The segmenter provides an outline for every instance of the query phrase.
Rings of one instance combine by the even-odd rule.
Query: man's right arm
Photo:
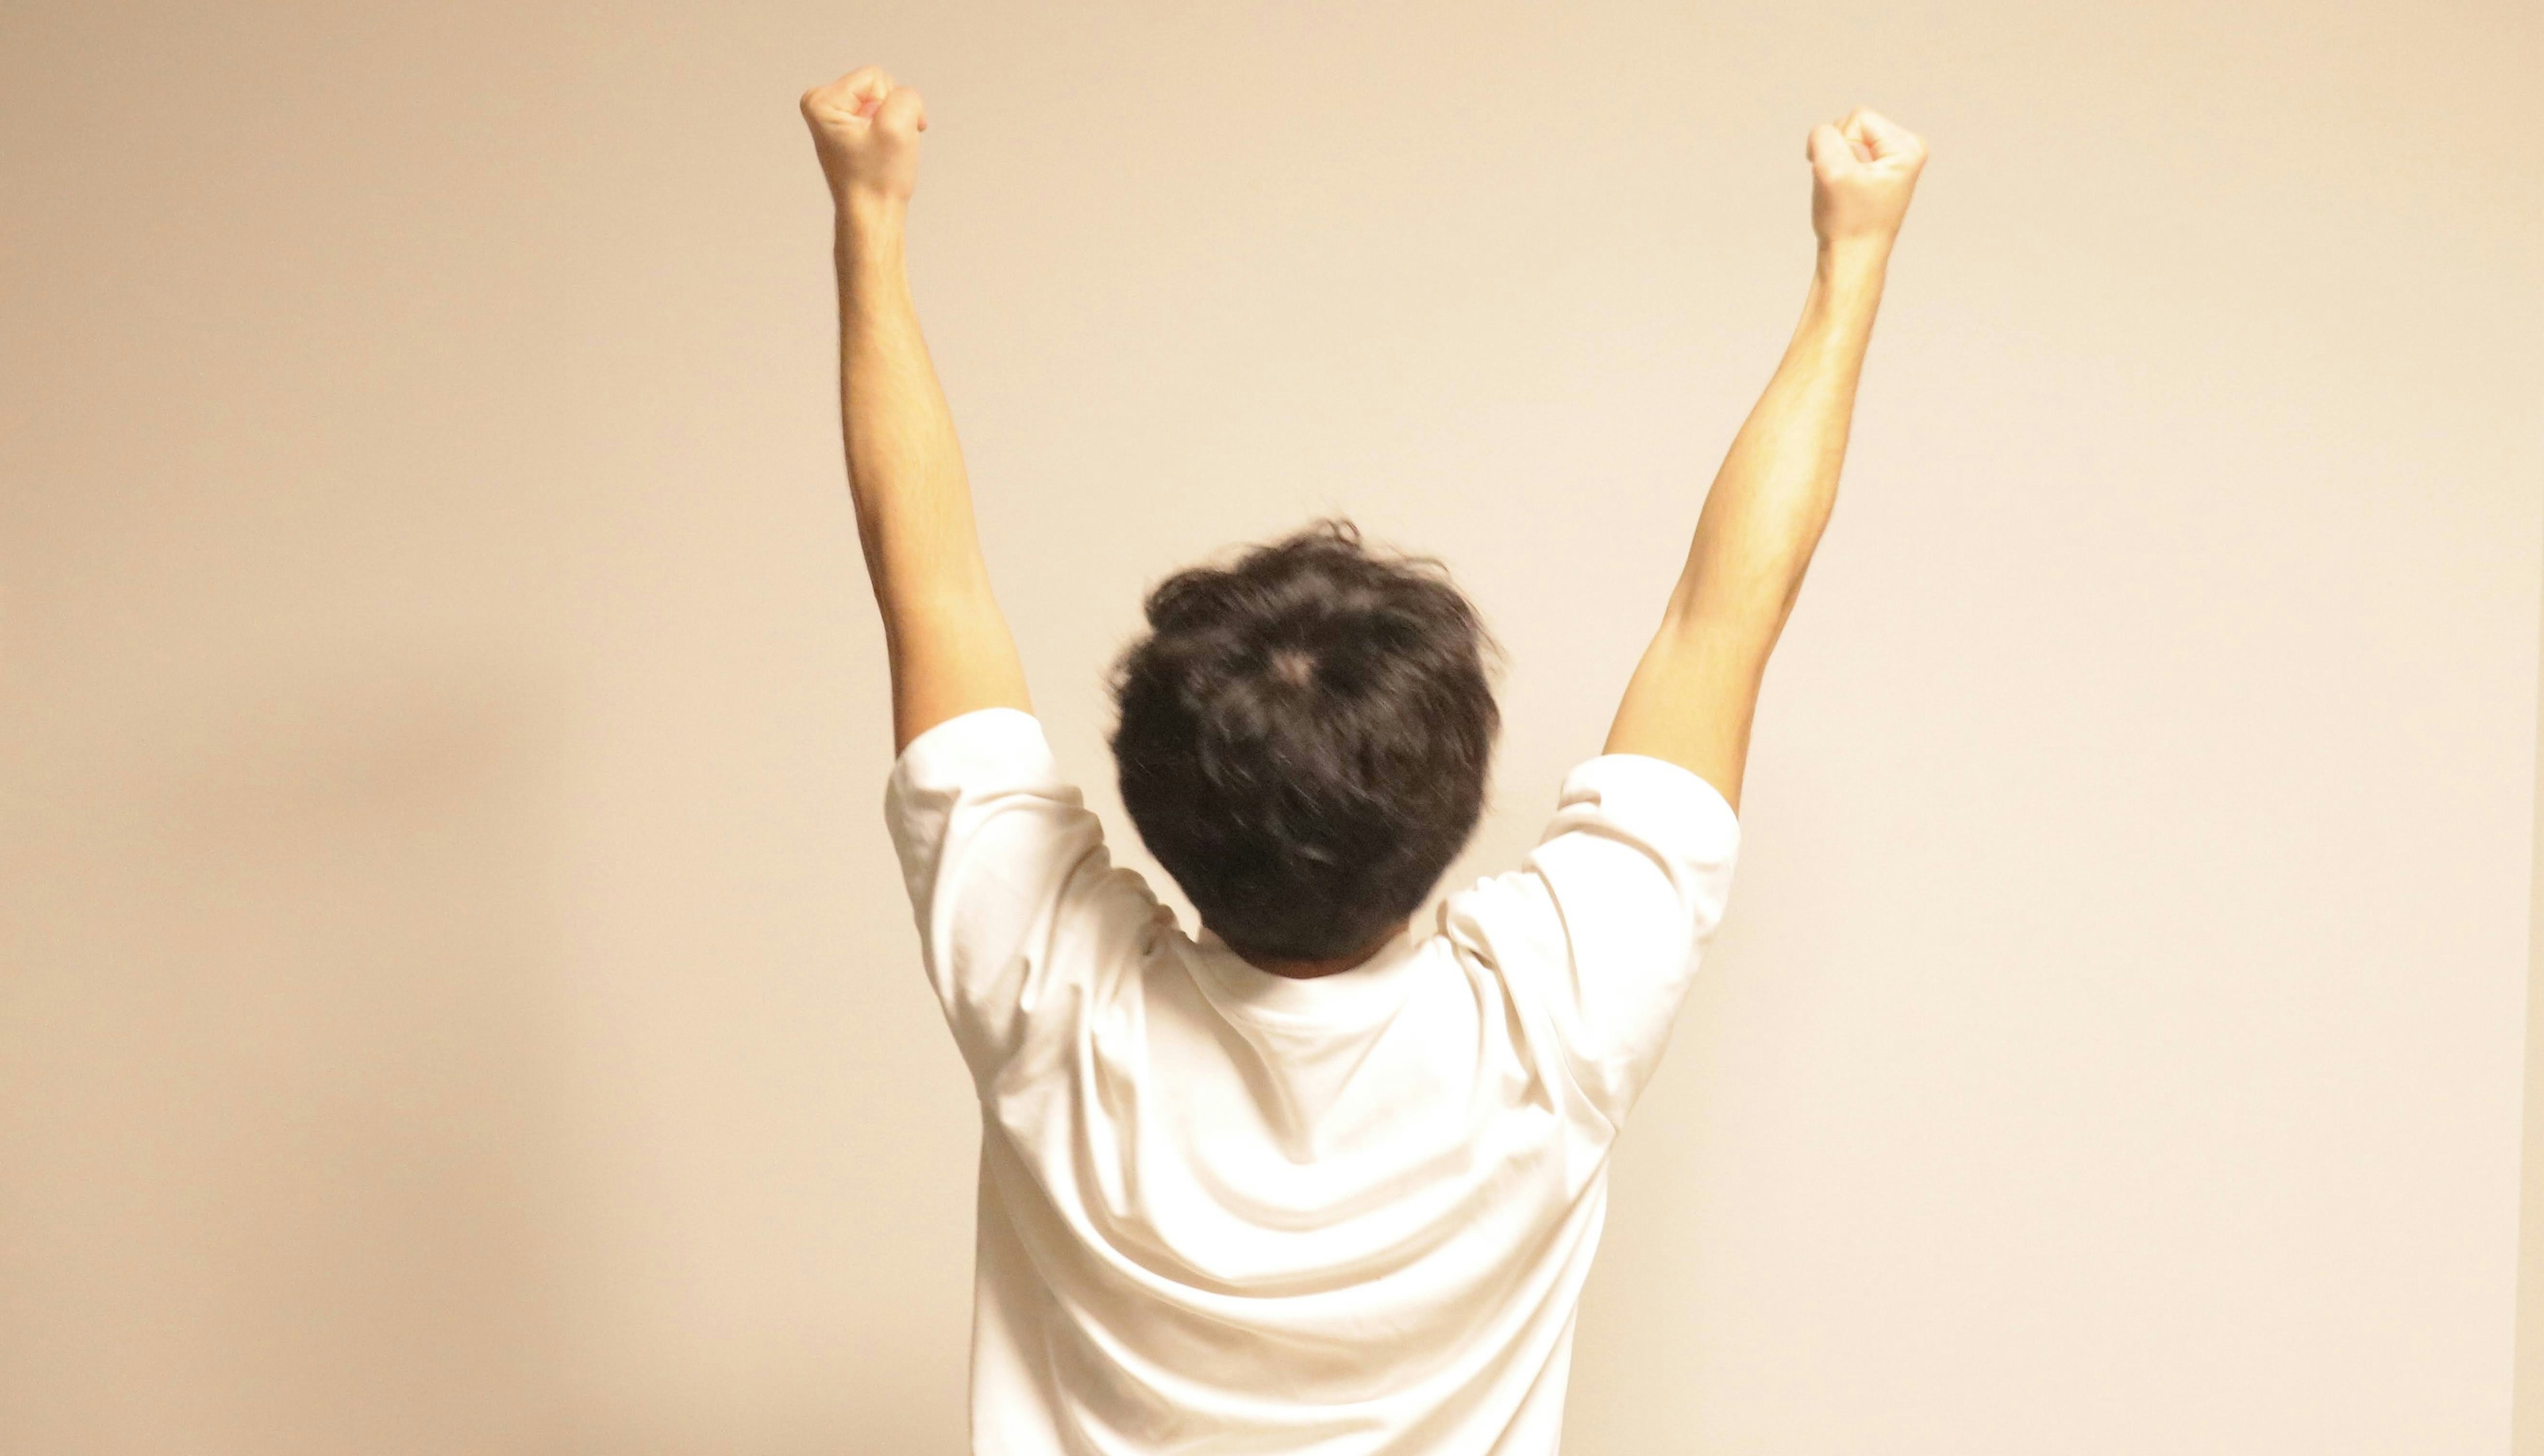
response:
[[[1844,124],[1815,127],[1809,139],[1817,260],[1800,322],[1766,391],[1741,427],[1702,509],[1687,563],[1655,636],[1634,671],[1604,749],[1608,754],[1634,754],[1672,762],[1706,778],[1736,812],[1755,705],[1766,668],[1833,507],[1859,378],[1882,289],[1890,250],[1927,152],[1919,137],[1861,108]]]

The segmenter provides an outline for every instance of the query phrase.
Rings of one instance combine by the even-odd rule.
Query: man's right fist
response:
[[[1887,243],[1899,229],[1928,152],[1922,138],[1869,109],[1858,108],[1841,123],[1822,123],[1811,130],[1805,147],[1813,175],[1812,218],[1815,232],[1823,246],[1860,242]]]
[[[881,67],[869,64],[804,94],[800,103],[835,202],[842,209],[854,202],[906,202],[914,193],[919,146],[918,135],[927,125],[922,98],[912,88],[898,86]]]

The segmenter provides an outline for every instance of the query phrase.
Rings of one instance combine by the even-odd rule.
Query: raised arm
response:
[[[839,293],[842,417],[848,475],[861,544],[884,623],[893,688],[896,752],[933,725],[975,708],[1030,705],[1015,643],[989,585],[955,429],[922,339],[905,269],[905,222],[926,120],[920,96],[868,65],[805,94],[801,101],[835,202],[835,253]]]
[[[1920,138],[1869,110],[1859,109],[1842,124],[1822,123],[1808,135],[1817,258],[1799,325],[1765,392],[1740,429],[1701,510],[1689,557],[1658,630],[1630,679],[1606,745],[1606,753],[1649,756],[1681,765],[1708,780],[1737,812],[1754,708],[1769,657],[1784,627],[1834,503],[1858,382],[1895,237],[1927,153]]]

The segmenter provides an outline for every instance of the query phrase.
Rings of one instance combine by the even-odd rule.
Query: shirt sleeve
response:
[[[1659,1061],[1677,1011],[1727,905],[1741,826],[1729,803],[1702,776],[1667,761],[1636,755],[1605,755],[1580,764],[1564,779],[1553,820],[1518,869],[1483,881],[1450,898],[1443,915],[1449,932],[1493,963],[1526,1017],[1545,1028],[1574,1084],[1615,1129],[1621,1124]]]
[[[999,706],[962,714],[927,729],[906,747],[886,783],[886,816],[915,916],[924,969],[965,1061],[985,1098],[1068,1043],[1068,1029],[1080,1022],[1103,966],[1125,962],[1129,949],[1154,930],[1160,908],[1137,872],[1111,866],[1098,817],[1083,806],[1079,791],[1061,777],[1042,727],[1028,712]]]

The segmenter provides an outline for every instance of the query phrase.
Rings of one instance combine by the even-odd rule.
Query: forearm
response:
[[[1834,505],[1857,387],[1886,274],[1887,243],[1821,249],[1798,325],[1769,384],[1737,434],[1701,511],[1686,568],[1670,603],[1670,620],[1681,625],[1709,621],[1770,622],[1780,630]],[[1773,644],[1772,632],[1756,646],[1762,660]]]
[[[907,279],[902,209],[897,206],[841,207],[834,243],[839,290],[842,420],[849,481],[861,544],[892,655],[897,740],[903,744],[931,723],[976,706],[1024,701],[1022,671],[988,579],[954,422],[926,350]]]
[[[839,293],[842,416],[849,484],[873,588],[889,618],[898,607],[939,588],[986,588],[966,476],[953,421],[925,347],[907,278],[902,220],[897,211],[874,209],[839,216],[835,249]]]

